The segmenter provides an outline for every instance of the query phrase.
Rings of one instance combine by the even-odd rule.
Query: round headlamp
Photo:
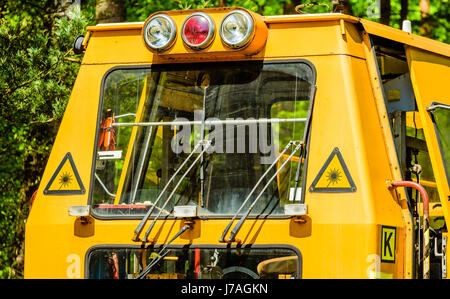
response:
[[[175,39],[176,35],[176,26],[174,21],[168,15],[162,14],[157,14],[152,17],[148,20],[144,26],[143,31],[143,36],[146,44],[152,49],[158,51],[164,50],[170,47],[173,43]]]
[[[242,10],[236,10],[227,14],[222,21],[220,28],[220,35],[224,43],[230,47],[235,48],[239,48],[245,46],[249,41],[253,34],[254,30],[254,23],[253,19],[250,14]]]
[[[202,49],[207,47],[211,42],[213,40],[215,28],[212,19],[205,13],[198,12],[192,14],[187,18],[183,24],[182,28],[182,32],[181,36],[185,44],[194,49]]]

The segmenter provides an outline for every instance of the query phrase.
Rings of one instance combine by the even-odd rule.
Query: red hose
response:
[[[195,258],[194,265],[195,277],[197,280],[199,275],[200,269],[200,248],[195,248]]]
[[[424,216],[428,221],[429,215],[429,198],[427,193],[424,187],[421,185],[415,182],[411,181],[395,181],[390,183],[393,185],[391,186],[396,187],[408,187],[413,188],[419,191],[423,200],[423,210]]]

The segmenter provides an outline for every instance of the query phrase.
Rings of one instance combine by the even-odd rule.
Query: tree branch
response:
[[[41,77],[45,77],[46,76],[52,72],[54,67],[60,62],[61,58],[64,59],[65,59],[68,54],[73,50],[71,49],[68,50],[62,57],[58,57],[57,61],[51,65],[49,69],[47,70],[43,70],[37,74],[33,77],[26,81],[5,92],[4,97],[6,97],[13,93],[17,90],[23,87],[28,85],[34,81],[35,80]]]
[[[380,23],[387,25],[391,24],[390,23],[391,11],[391,5],[390,0],[381,0],[380,3]]]

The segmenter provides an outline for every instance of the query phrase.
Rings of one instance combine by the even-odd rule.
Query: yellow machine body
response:
[[[308,213],[298,217],[254,217],[246,220],[231,247],[275,247],[290,248],[298,254],[299,268],[295,276],[300,278],[417,278],[417,259],[414,254],[413,220],[407,208],[407,189],[390,189],[387,182],[405,180],[404,166],[397,151],[394,128],[399,122],[392,123],[385,99],[389,97],[380,78],[389,64],[375,45],[401,45],[406,57],[402,67],[411,80],[417,109],[406,113],[406,127],[412,127],[413,117],[416,127],[423,130],[424,140],[430,161],[429,167],[436,180],[419,182],[434,192],[430,209],[430,217],[441,217],[447,224],[450,214],[448,201],[450,193],[446,167],[448,154],[443,153],[428,106],[435,102],[450,106],[450,95],[447,84],[450,77],[450,46],[372,22],[341,14],[297,15],[265,17],[254,15],[259,27],[251,47],[241,50],[232,50],[223,45],[217,32],[209,48],[196,51],[184,45],[178,31],[175,43],[168,51],[154,53],[146,47],[142,37],[143,23],[107,24],[88,27],[84,43],[86,51],[26,225],[25,254],[25,278],[87,278],[90,252],[96,248],[138,246],[142,243],[131,241],[133,233],[141,218],[102,218],[95,215],[77,217],[69,214],[69,206],[92,206],[92,188],[99,129],[104,78],[115,69],[144,68],[156,65],[248,61],[306,61],[314,67],[315,85],[305,168],[306,177],[302,190]],[[226,248],[218,240],[231,217],[200,217],[192,220],[192,228],[173,241],[172,246],[204,246]],[[161,246],[167,243],[189,219],[173,218],[157,220],[151,234],[152,244]],[[347,192],[330,192],[330,179],[323,174],[331,169],[347,170],[341,185]],[[210,15],[218,28],[223,17],[235,8],[200,10]],[[167,12],[180,29],[185,18],[194,11]],[[149,278],[178,278],[178,273],[150,274]],[[64,172],[73,183],[70,187],[64,183]],[[286,274],[281,271],[276,278],[285,278]],[[64,187],[74,192],[59,193]]]

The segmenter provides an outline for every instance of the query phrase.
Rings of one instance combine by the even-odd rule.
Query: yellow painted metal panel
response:
[[[369,36],[367,32],[363,32],[363,45],[365,53],[367,70],[375,106],[376,106],[376,113],[378,121],[372,119],[372,123],[378,125],[378,130],[383,136],[381,144],[383,144],[385,154],[381,157],[387,157],[389,166],[384,170],[389,170],[389,175],[384,175],[385,179],[392,178],[392,180],[401,181],[402,177],[398,160],[393,140],[386,108],[383,96],[381,82],[378,73],[377,64]],[[403,267],[405,278],[412,278],[413,266],[412,222],[411,217],[407,209],[405,190],[401,189],[399,194],[394,194],[403,208],[402,213],[402,217],[405,227],[405,240],[403,253],[405,257]],[[375,165],[378,161],[375,159],[369,159],[373,166],[372,171],[383,170]],[[388,215],[389,210],[384,212]],[[378,186],[382,186],[380,181]],[[383,215],[383,210],[379,212]]]
[[[128,30],[142,30],[142,28],[144,24],[144,22],[136,22],[134,23],[126,23],[106,24],[101,24],[94,26],[87,26],[86,30],[91,32],[100,31],[107,31]]]
[[[363,19],[359,19],[364,28],[367,33],[378,36],[420,49],[428,51],[448,57],[450,57],[450,45],[434,40],[410,33],[397,29],[375,22]]]
[[[74,227],[74,218],[69,216],[68,207],[72,205],[87,205],[91,178],[91,170],[97,121],[97,115],[101,81],[104,74],[111,66],[105,65],[103,66],[82,66],[75,82],[74,87],[57,135],[34,202],[27,220],[25,238],[25,278],[48,277],[46,278],[65,277],[65,270],[66,261],[71,253],[77,253],[80,258],[84,256],[77,249],[77,238],[73,237]],[[73,195],[44,195],[43,191],[67,152],[71,152],[81,179],[86,189],[85,194]],[[81,260],[81,271],[84,265]]]
[[[343,20],[346,22],[355,23],[359,23],[359,18],[348,15],[337,13],[327,13],[323,14],[304,14],[288,15],[268,16],[264,16],[264,20],[267,24],[282,23],[289,23],[310,22],[338,21]]]

